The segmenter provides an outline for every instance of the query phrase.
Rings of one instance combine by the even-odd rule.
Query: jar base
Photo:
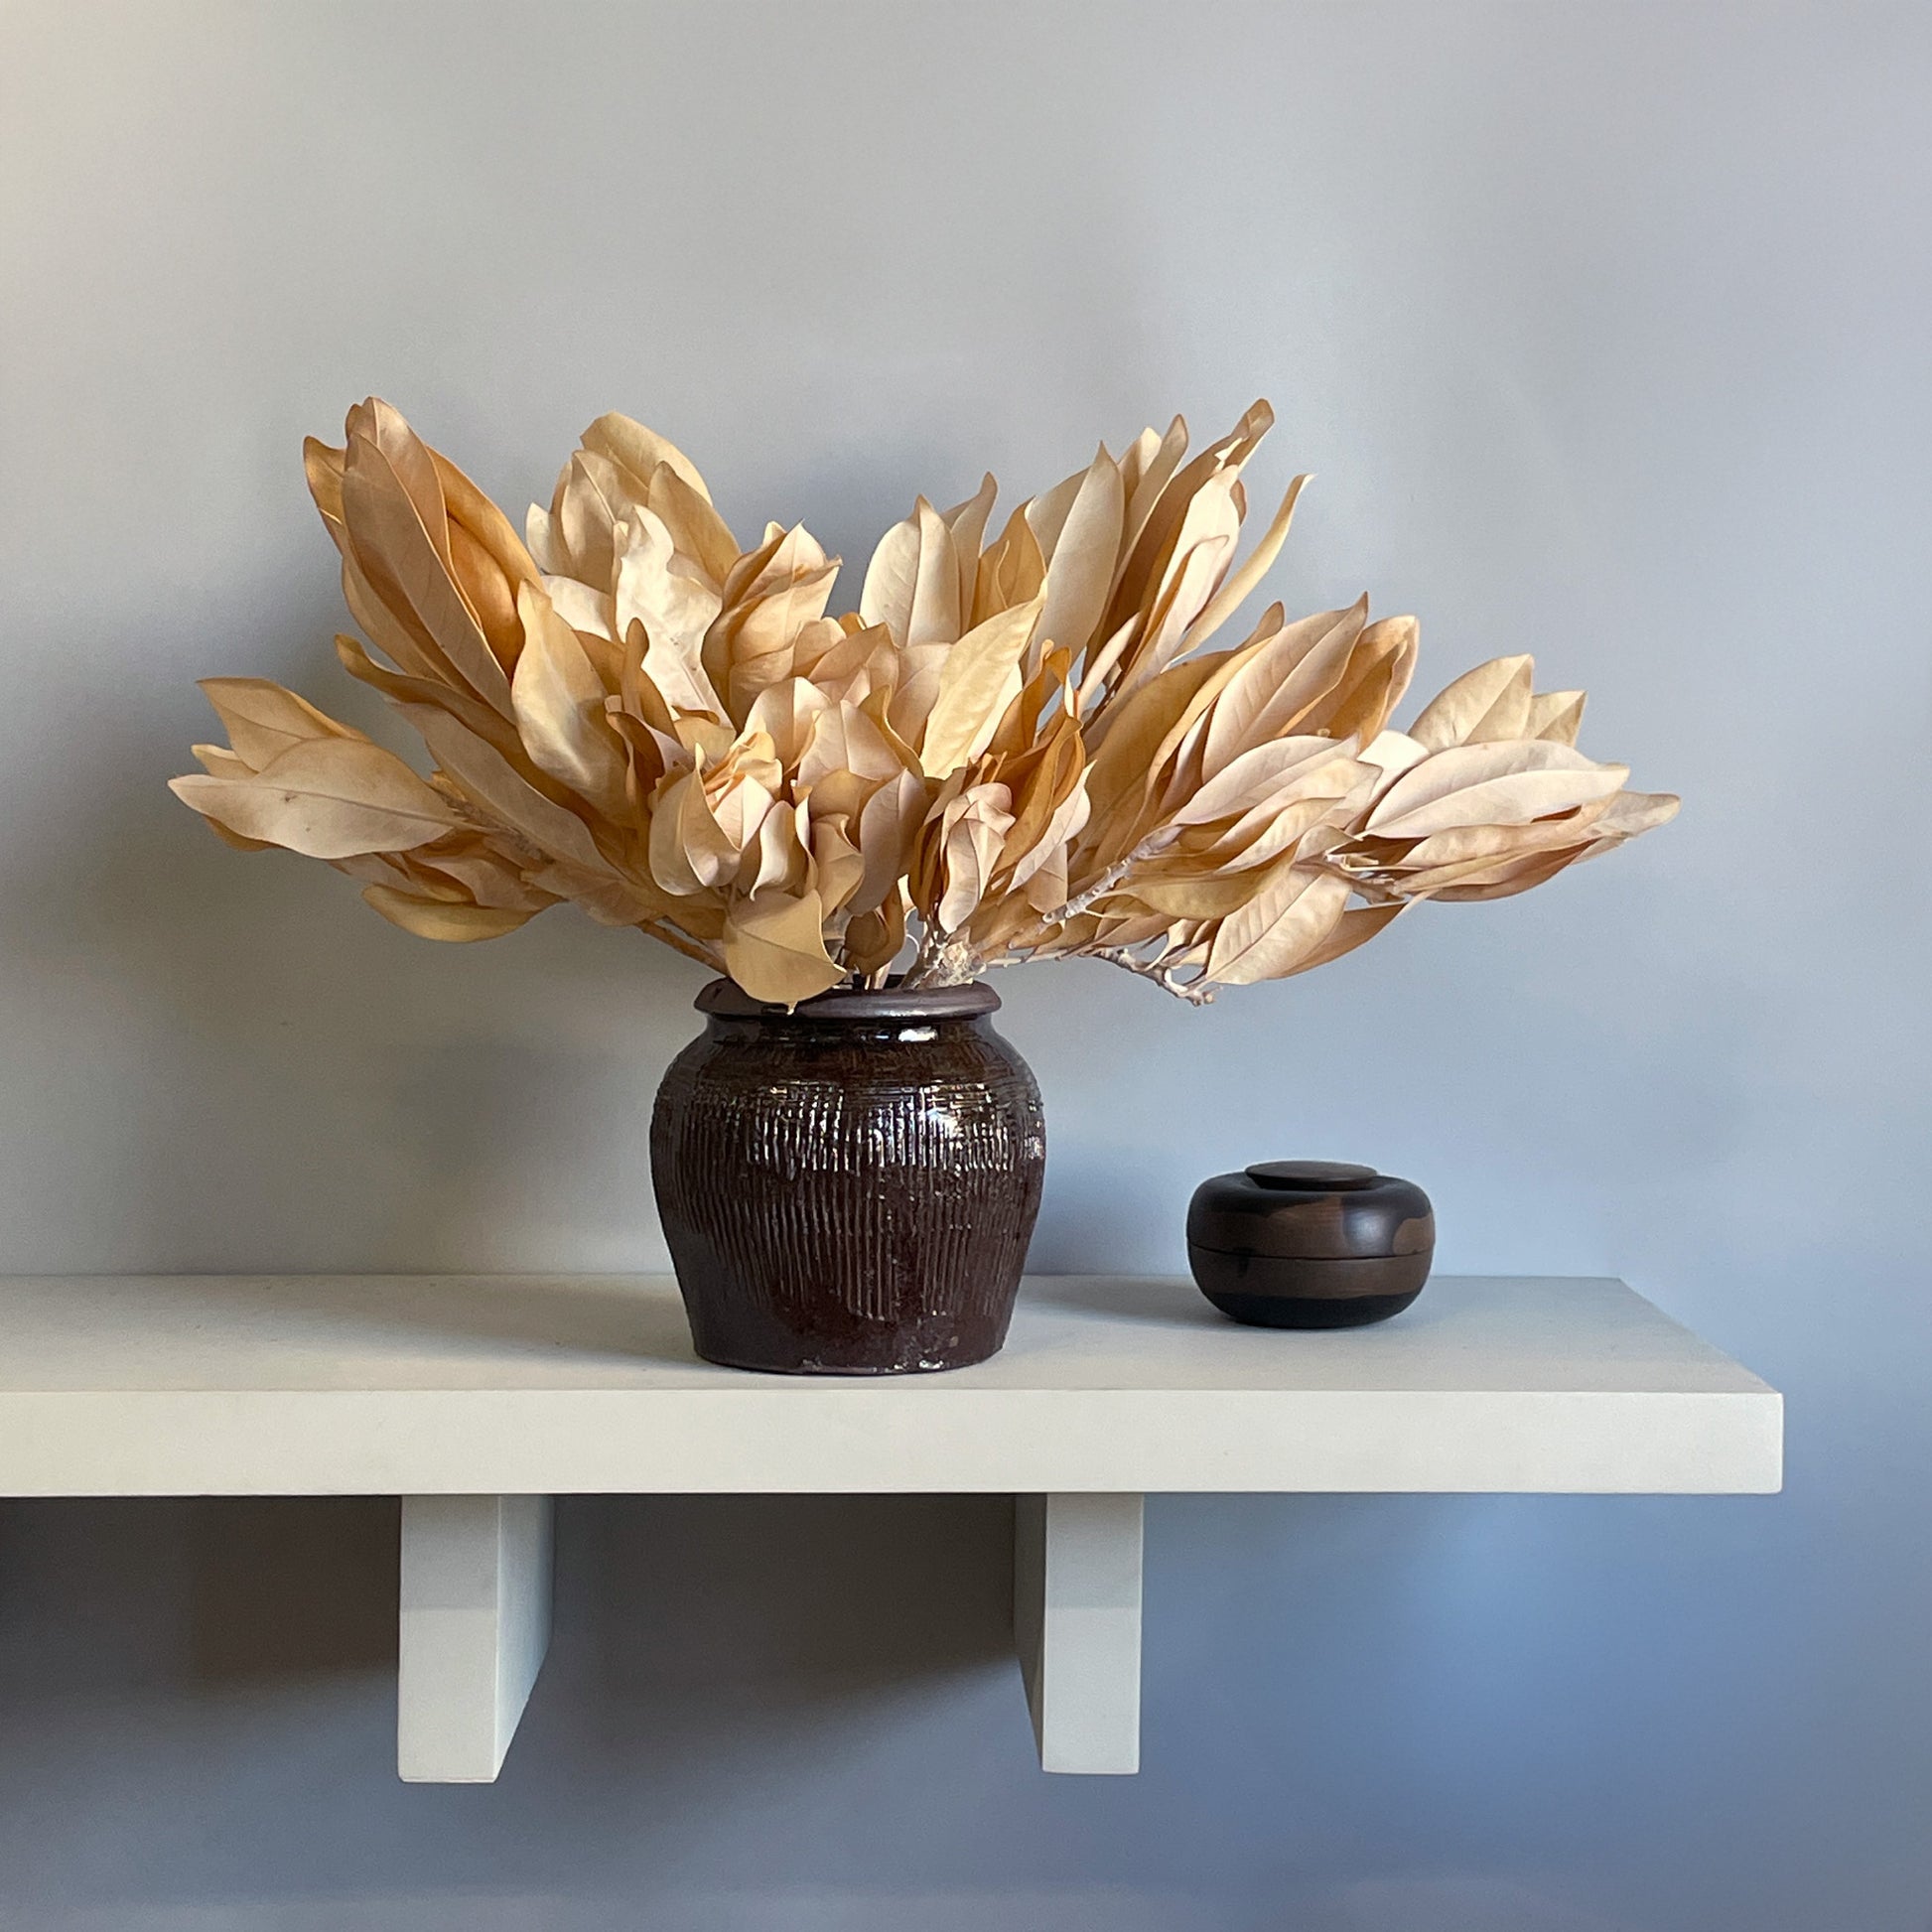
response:
[[[1219,1311],[1242,1324],[1287,1329],[1333,1329],[1372,1324],[1399,1314],[1418,1299],[1421,1289],[1405,1293],[1353,1296],[1344,1298],[1207,1293],[1205,1297]]]
[[[699,1358],[718,1366],[748,1372],[798,1377],[833,1378],[868,1378],[946,1373],[992,1359],[1003,1343],[981,1353],[964,1353],[952,1359],[901,1361],[875,1363],[804,1361],[781,1361],[751,1359],[723,1350],[714,1353],[702,1347],[694,1347]]]

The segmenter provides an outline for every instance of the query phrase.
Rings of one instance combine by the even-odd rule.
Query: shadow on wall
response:
[[[492,1788],[400,1786],[393,1771],[397,1506],[389,1499],[11,1502],[0,1508],[0,1924],[33,1924],[35,1902],[78,1910],[98,1895],[146,1899],[375,1893],[392,1886],[476,1883],[486,1866],[516,1888],[543,1884],[549,1861],[596,1845],[618,1815],[617,1864],[673,1860],[731,1790],[811,1776],[836,1730],[841,1762],[853,1763],[853,1731],[872,1729],[893,1752],[919,1750],[917,1712],[990,1691],[1010,1737],[1000,1775],[1024,1775],[1032,1749],[1010,1645],[1011,1514],[1007,1498],[748,1498],[565,1499],[560,1505],[556,1639],[500,1783]],[[891,1703],[915,1738],[908,1746],[879,1715]],[[59,1793],[85,1794],[86,1817],[65,1816]]]
[[[227,850],[165,791],[166,778],[191,767],[190,742],[220,733],[180,675],[86,728],[90,782],[48,820],[18,890],[25,916],[18,968],[45,1093],[38,1129],[18,1171],[0,1181],[26,1205],[54,1190],[67,1214],[11,1213],[10,1270],[632,1269],[662,1267],[644,1150],[650,1102],[663,1066],[698,1027],[690,1006],[703,971],[634,934],[603,930],[566,908],[488,946],[432,946],[393,929],[359,903],[355,885],[312,860]],[[255,651],[246,669],[290,683],[421,762],[421,747],[333,666],[314,640],[336,618],[323,607],[288,621],[280,647]]]

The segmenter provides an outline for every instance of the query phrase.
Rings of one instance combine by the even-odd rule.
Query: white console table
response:
[[[1146,1492],[1770,1492],[1781,1483],[1781,1397],[1615,1280],[1440,1278],[1394,1322],[1328,1333],[1263,1331],[1227,1323],[1181,1280],[1109,1277],[1030,1278],[1002,1355],[948,1375],[870,1379],[759,1377],[697,1362],[667,1278],[484,1277],[24,1277],[0,1282],[0,1496],[394,1494],[402,1498],[398,1758],[404,1779],[461,1782],[495,1778],[543,1659],[549,1635],[551,1498],[559,1493],[1007,1492],[1016,1496],[1015,1636],[1044,1769],[1114,1774],[1138,1769],[1143,1497]]]

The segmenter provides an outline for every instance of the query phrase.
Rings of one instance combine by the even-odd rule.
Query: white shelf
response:
[[[512,1501],[565,1493],[1009,1492],[1031,1500],[1019,1511],[1016,1620],[1043,1762],[1050,1770],[1132,1770],[1137,1760],[1141,1496],[1148,1491],[1499,1491],[1762,1493],[1780,1486],[1780,1396],[1613,1280],[1440,1278],[1393,1323],[1329,1333],[1263,1332],[1225,1322],[1181,1280],[1074,1276],[1029,1280],[1004,1353],[972,1370],[887,1380],[749,1376],[694,1360],[673,1284],[660,1278],[65,1278],[0,1281],[0,1496],[398,1494],[405,1501],[399,1750],[405,1777],[493,1778],[543,1654],[549,1597],[548,1510]]]

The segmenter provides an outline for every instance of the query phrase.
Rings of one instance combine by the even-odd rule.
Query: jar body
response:
[[[779,1373],[902,1374],[961,1366],[990,1357],[1004,1341],[1039,1200],[1044,1165],[1043,1119],[1037,1088],[1023,1058],[991,1028],[998,997],[983,985],[925,993],[833,994],[789,1012],[760,1007],[723,980],[699,997],[708,1030],[672,1062],[658,1093],[651,1129],[652,1173],[661,1218],[699,1355],[719,1363]]]

